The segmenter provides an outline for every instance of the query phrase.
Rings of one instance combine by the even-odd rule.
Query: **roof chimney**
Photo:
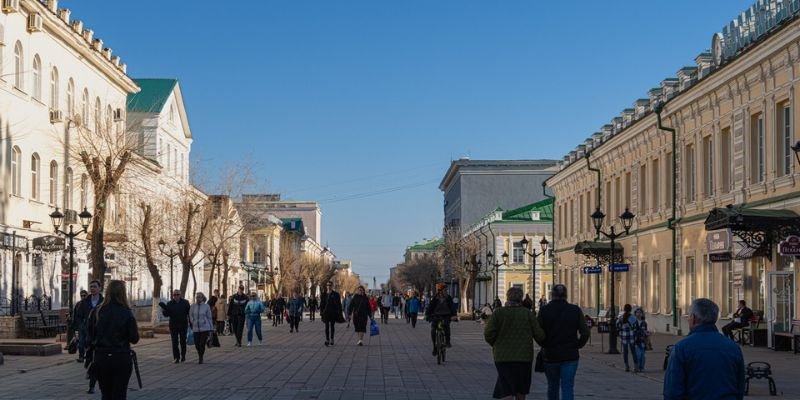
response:
[[[665,100],[669,100],[677,94],[679,90],[680,82],[678,78],[667,78],[662,81],[661,85],[662,93],[662,98]]]
[[[70,17],[71,11],[68,9],[61,9],[59,10],[58,11],[58,16],[64,23],[69,24],[70,24]]]
[[[696,81],[697,73],[698,68],[694,66],[685,66],[678,71],[677,75],[680,82],[680,91],[684,91],[693,85]]]
[[[607,124],[602,126],[602,135],[603,133],[602,141],[605,142],[609,140],[612,135],[613,137],[614,131],[614,126],[610,124]]]
[[[604,139],[604,135],[603,132],[596,132],[592,134],[591,138],[593,142],[593,148],[595,148],[602,144]]]
[[[650,111],[650,100],[645,98],[641,98],[634,101],[635,117],[636,120],[640,119]]]
[[[626,127],[625,128],[629,126],[633,123],[634,119],[635,111],[633,108],[628,108],[624,109],[621,115],[623,119],[623,127]]]
[[[698,71],[697,75],[699,80],[704,78],[710,74],[712,70],[713,66],[713,57],[712,53],[708,50],[706,50],[698,55],[695,59],[697,65]]]

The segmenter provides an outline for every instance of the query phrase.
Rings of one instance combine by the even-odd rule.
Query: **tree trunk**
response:
[[[224,272],[222,278],[221,276],[222,286],[222,290],[221,290],[223,298],[227,299],[228,297],[228,282],[229,266],[226,260],[224,260],[223,263],[223,268]]]
[[[217,268],[216,261],[217,263],[217,257],[214,257],[214,260],[212,261],[210,274],[209,279],[209,288],[208,292],[210,297],[211,293],[213,293],[213,287],[214,275],[215,271]]]
[[[194,298],[197,292],[197,282],[195,273],[195,269],[193,266],[191,269],[191,274],[193,285],[193,294],[192,298]]]
[[[186,294],[186,290],[188,286],[188,282],[190,273],[191,265],[186,265],[181,259],[181,272],[180,287],[181,293]]]
[[[152,246],[151,207],[143,203],[139,206],[142,208],[144,216],[141,229],[140,236],[143,246],[146,265],[153,280],[153,288],[151,306],[151,317],[150,322],[152,327],[156,326],[158,322],[158,313],[160,309],[158,305],[160,298],[163,282],[158,267],[154,261],[153,257]]]
[[[91,279],[99,280],[101,287],[105,287],[104,277],[106,269],[104,257],[105,248],[104,245],[104,225],[106,216],[105,199],[96,202],[95,213],[92,220],[91,249],[91,264],[92,274]]]

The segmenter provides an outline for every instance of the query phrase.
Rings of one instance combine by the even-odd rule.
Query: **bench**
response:
[[[65,313],[61,310],[49,310],[45,311],[23,311],[21,314],[25,331],[25,335],[35,338],[46,337],[52,337],[56,336],[60,333],[67,333],[67,327]]]
[[[749,362],[746,368],[745,395],[749,394],[750,379],[768,379],[770,396],[776,396],[777,392],[774,380],[771,376],[771,367],[769,363],[763,362]]]
[[[46,332],[45,328],[42,326],[44,325],[39,311],[22,311],[20,315],[23,323],[24,333],[26,337],[30,337],[35,338],[44,337]]]
[[[788,351],[793,349],[795,355],[800,351],[799,346],[800,348],[800,320],[792,320],[789,332],[773,332],[773,349],[776,351]]]
[[[44,310],[40,312],[44,323],[43,328],[52,336],[56,336],[59,334],[67,332],[66,314],[66,310]]]
[[[753,315],[749,320],[748,326],[743,327],[738,329],[738,341],[740,345],[748,344],[751,346],[756,346],[763,345],[760,336],[763,336],[755,333],[761,331],[760,324],[763,320],[764,315],[764,311],[760,310],[754,310]]]

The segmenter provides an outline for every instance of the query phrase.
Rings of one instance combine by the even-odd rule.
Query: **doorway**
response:
[[[795,295],[794,284],[794,272],[786,271],[775,271],[773,272],[768,272],[767,288],[768,298],[765,300],[768,302],[767,313],[768,341],[768,347],[774,348],[773,338],[775,333],[782,332],[789,332],[791,328],[791,323],[794,316]]]

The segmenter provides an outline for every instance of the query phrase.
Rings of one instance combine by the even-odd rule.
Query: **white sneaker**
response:
[[[263,343],[260,339],[259,341],[259,346],[262,346],[263,344]]]
[[[248,342],[247,345],[247,347],[251,347],[252,346],[252,342]]]

